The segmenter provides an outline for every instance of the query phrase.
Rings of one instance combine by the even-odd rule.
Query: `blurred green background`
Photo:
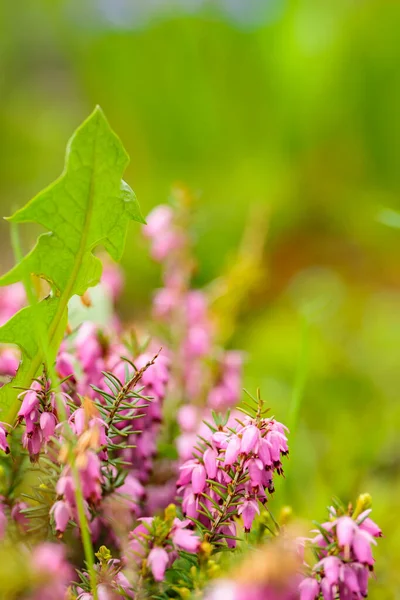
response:
[[[335,493],[347,502],[366,490],[374,496],[374,515],[386,533],[377,551],[377,582],[371,585],[371,599],[400,599],[400,287],[399,246],[400,129],[400,4],[395,0],[299,0],[291,2],[280,0],[58,0],[6,1],[0,2],[0,201],[2,214],[10,214],[61,172],[66,139],[98,102],[132,157],[126,178],[135,190],[145,213],[167,198],[175,181],[183,181],[198,195],[197,228],[198,284],[210,281],[231,263],[251,207],[266,207],[269,217],[261,282],[248,299],[230,344],[247,352],[245,383],[250,390],[259,385],[278,419],[289,420],[294,398],[302,398],[298,426],[293,434],[287,478],[276,494],[275,507],[289,501],[304,518],[323,520],[327,503]],[[120,310],[132,319],[147,312],[152,288],[160,282],[159,268],[151,263],[137,227],[131,226],[125,258],[127,289]],[[7,225],[0,225],[1,270],[12,264]],[[27,248],[37,233],[28,227],[25,241]]]

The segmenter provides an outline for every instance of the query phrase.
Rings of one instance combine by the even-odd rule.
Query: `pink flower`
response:
[[[261,485],[263,477],[263,462],[259,459],[252,459],[248,461],[247,466],[250,477],[250,482],[253,487]]]
[[[85,499],[89,500],[94,503],[98,502],[101,498],[101,482],[104,480],[101,472],[101,464],[98,455],[91,451],[86,452],[86,464],[84,468],[80,469],[80,475],[82,483],[82,489]]]
[[[171,207],[167,205],[159,205],[150,212],[146,219],[147,223],[143,228],[143,232],[146,237],[150,238],[154,238],[166,232],[171,226],[173,218],[173,211]]]
[[[349,516],[344,516],[337,519],[336,526],[336,531],[339,544],[342,547],[351,545],[355,531],[355,523]]]
[[[116,600],[116,596],[114,592],[109,585],[101,584],[97,587],[97,590],[98,600]]]
[[[224,448],[227,448],[229,442],[229,438],[228,434],[224,431],[216,431],[212,436],[212,445],[218,449]]]
[[[69,504],[73,505],[75,501],[75,492],[73,480],[70,475],[62,475],[57,482],[56,487],[56,491],[59,496],[64,496]]]
[[[41,387],[38,382],[33,381],[31,389],[23,392],[18,396],[24,398],[20,409],[18,413],[19,417],[25,418],[38,408],[39,404],[39,398],[37,394]]]
[[[153,298],[153,314],[156,318],[160,319],[164,319],[169,318],[172,313],[179,305],[180,298],[178,290],[167,288],[163,288],[156,291]]]
[[[96,324],[89,322],[84,322],[79,329],[75,341],[76,352],[84,370],[90,372],[97,359],[101,357],[102,349],[98,338]]]
[[[271,455],[270,449],[270,445],[265,438],[261,438],[258,451],[258,455],[264,466],[268,467],[272,466],[273,462]]]
[[[357,576],[358,583],[360,591],[363,597],[366,597],[368,592],[369,567],[361,565],[357,563],[353,563],[353,568]]]
[[[378,526],[373,520],[366,516],[372,511],[369,509],[363,513],[359,515],[357,521],[359,524],[359,528],[365,531],[374,537],[382,537],[382,531]]]
[[[225,519],[216,529],[214,536],[221,540],[226,536],[234,535],[229,529],[234,526],[234,520],[238,515],[242,516],[245,529],[249,532],[256,514],[259,513],[259,503],[263,504],[267,503],[267,493],[273,493],[273,474],[282,472],[281,463],[268,465],[268,470],[256,453],[257,447],[272,428],[277,436],[281,435],[272,419],[258,418],[245,417],[243,422],[234,418],[223,426],[216,420],[217,430],[211,433],[204,432],[198,443],[203,453],[203,457],[186,461],[180,468],[181,472],[178,482],[178,492],[183,495],[182,509],[187,518],[198,519],[207,527],[213,514],[219,512],[219,505]],[[224,508],[224,499],[229,492],[234,498],[232,505]],[[226,544],[230,547],[234,547],[236,542],[226,537]],[[269,448],[262,456],[269,461]],[[203,492],[202,503],[196,496]],[[205,510],[198,509],[203,502]],[[247,457],[243,447],[248,453]]]
[[[103,266],[103,270],[101,278],[101,284],[107,291],[113,301],[116,301],[120,295],[123,289],[124,285],[124,278],[123,273],[121,269],[116,263],[106,262]]]
[[[260,437],[260,432],[258,428],[254,425],[249,425],[244,429],[241,444],[241,449],[240,447],[241,452],[247,454],[252,451],[256,452],[258,448],[258,445]]]
[[[310,577],[303,579],[299,586],[300,596],[300,600],[315,600],[318,596],[320,591],[318,582],[314,579]]]
[[[25,289],[21,283],[16,283],[0,289],[0,325],[2,325],[8,321],[11,317],[23,307],[26,301]]]
[[[40,417],[40,426],[42,430],[44,438],[47,440],[53,436],[55,431],[56,423],[56,419],[53,413],[47,412],[43,412]]]
[[[155,581],[161,581],[164,579],[165,571],[169,562],[169,558],[167,552],[162,548],[158,547],[154,547],[150,552],[147,559],[148,564],[152,572]]]
[[[56,574],[63,571],[65,567],[65,549],[63,545],[48,542],[44,542],[35,548],[33,555],[33,563],[36,570]]]
[[[197,437],[196,433],[183,433],[177,437],[175,441],[178,453],[181,460],[184,461],[190,460],[191,456],[192,458],[193,449],[197,441]]]
[[[241,447],[241,440],[235,435],[230,440],[226,449],[225,455],[224,466],[230,466],[235,463],[238,457]]]
[[[185,350],[188,355],[192,357],[200,357],[205,355],[210,352],[211,344],[210,335],[208,330],[204,326],[200,325],[196,325],[189,328],[185,345]]]
[[[324,600],[334,600],[334,594],[333,590],[332,585],[328,580],[327,578],[323,578],[321,581],[321,589],[322,595]]]
[[[321,527],[325,532],[324,536],[318,535],[311,541],[314,545],[314,551],[321,560],[313,567],[312,576],[318,581],[320,577],[321,592],[324,600],[333,600],[339,594],[340,600],[354,600],[367,596],[369,570],[372,570],[374,562],[372,555],[371,545],[376,543],[373,536],[366,530],[361,527],[370,511],[365,511],[355,520],[348,515],[336,517],[336,510],[331,507],[330,512],[332,520],[323,524]],[[374,532],[377,537],[381,535],[381,529],[372,521],[367,523],[366,528]],[[328,546],[330,555],[326,555]]]
[[[153,521],[153,517],[146,517],[140,519],[140,524],[130,533],[130,537],[129,546],[131,557],[138,563],[146,556],[147,538],[149,535]]]
[[[143,228],[144,235],[151,240],[152,244],[151,249],[151,254],[156,261],[161,261],[168,257],[170,253],[180,247],[183,242],[183,235],[173,223],[174,214],[172,208],[167,205],[159,205],[151,211],[147,218],[147,224]]]
[[[203,323],[207,322],[208,316],[207,312],[208,310],[207,301],[206,297],[204,293],[198,290],[193,290],[188,292],[186,296],[186,313],[189,324]]]
[[[35,547],[33,551],[30,565],[34,573],[34,578],[41,582],[40,587],[32,597],[36,600],[51,600],[64,598],[69,584],[73,576],[73,572],[65,557],[65,547],[60,544],[45,542]]]
[[[177,482],[177,486],[182,486],[186,485],[192,481],[192,473],[195,466],[199,464],[196,459],[190,458],[192,459],[187,460],[184,464],[179,467],[181,472],[179,478]]]
[[[26,446],[31,456],[31,460],[34,460],[40,453],[42,445],[43,439],[43,435],[40,429],[36,428],[29,437],[24,437],[24,441],[26,442]]]
[[[28,504],[24,502],[20,501],[21,502],[16,502],[12,508],[11,512],[11,516],[20,527],[25,533],[28,531],[29,525],[29,520],[27,516],[23,511],[28,508]]]
[[[376,544],[376,543],[372,536],[365,531],[359,529],[354,536],[352,547],[355,555],[358,561],[363,564],[372,565],[374,564],[374,560],[372,556],[371,544]]]
[[[198,501],[196,497],[190,488],[186,488],[188,493],[185,493],[182,504],[182,509],[184,514],[189,518],[197,519],[199,514],[198,509]]]
[[[133,598],[133,594],[131,586],[128,579],[122,571],[119,571],[116,576],[115,581],[119,588],[121,588],[126,595],[130,598]]]
[[[174,545],[181,549],[192,553],[196,553],[200,545],[200,540],[196,534],[191,530],[185,528],[181,526],[177,526],[174,530],[172,534],[172,538]]]
[[[187,405],[183,406],[179,409],[177,417],[178,423],[182,430],[190,432],[194,430],[198,426],[199,417],[198,410],[193,406]]]
[[[274,463],[279,463],[280,461],[281,452],[286,452],[287,446],[282,444],[282,437],[280,433],[276,431],[272,431],[267,434],[266,439],[270,449],[270,454],[272,459]]]
[[[158,237],[153,239],[151,251],[152,257],[157,261],[162,261],[166,259],[173,251],[178,249],[183,244],[183,240],[181,236],[177,232],[173,231],[168,231]]]
[[[340,567],[342,563],[338,557],[334,556],[329,556],[320,561],[319,565],[323,566],[324,572],[325,577],[331,585],[338,583],[339,577],[339,573]]]
[[[8,445],[7,438],[8,432],[2,424],[0,424],[0,449],[4,451],[7,455],[10,451],[9,444]]]
[[[217,451],[212,448],[208,448],[205,452],[203,457],[206,470],[208,479],[212,479],[216,477],[218,467],[217,458]]]
[[[137,505],[140,500],[144,497],[145,493],[145,489],[143,486],[132,473],[128,473],[125,479],[123,484],[117,488],[117,493],[125,497],[129,503],[131,510],[137,510]]]
[[[79,436],[82,434],[86,427],[86,417],[85,412],[83,408],[77,408],[73,413],[70,418],[69,422],[75,434]]]
[[[359,586],[357,576],[355,572],[350,565],[346,564],[342,564],[340,571],[340,578],[346,588],[352,593],[358,594],[360,590],[359,591]]]
[[[74,369],[72,357],[69,353],[65,352],[60,352],[57,357],[56,365],[56,369],[57,373],[62,380],[73,375],[74,373]]]
[[[231,523],[222,527],[221,528],[221,535],[230,536],[226,538],[226,543],[228,548],[232,549],[236,548],[236,539],[233,539],[234,536],[236,536],[236,525],[235,523]]]
[[[193,492],[196,494],[203,492],[206,482],[206,472],[204,466],[199,464],[194,467],[192,474],[192,484]]]
[[[248,532],[250,531],[255,515],[260,513],[260,511],[257,502],[254,500],[245,500],[242,505],[238,509],[238,515],[242,515],[245,531]]]
[[[219,362],[218,367],[220,371],[219,377],[215,385],[208,394],[208,405],[213,409],[222,411],[235,405],[240,400],[241,386],[241,369],[242,359],[240,353],[232,351],[225,353]]]
[[[62,500],[55,502],[55,503],[51,509],[51,513],[53,514],[55,525],[57,533],[64,533],[67,527],[69,522],[70,516],[69,510],[66,503]]]
[[[226,403],[226,398],[225,391],[222,385],[217,385],[211,389],[208,395],[207,404],[208,402],[209,407],[213,409],[213,410],[222,411]]]
[[[8,375],[14,377],[18,368],[19,364],[19,359],[18,354],[14,348],[4,347],[0,352],[0,373],[3,375]]]

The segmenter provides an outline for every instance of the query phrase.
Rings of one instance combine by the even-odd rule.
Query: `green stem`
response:
[[[142,368],[135,372],[133,376],[122,386],[115,399],[115,401],[106,421],[106,424],[108,428],[112,425],[115,417],[118,411],[120,405],[122,401],[126,400],[127,395],[130,391],[140,380],[147,369],[154,364],[160,353],[162,349],[162,348],[154,355],[152,359],[147,362]]]
[[[93,600],[98,600],[97,587],[97,577],[94,567],[95,559],[88,522],[85,511],[84,501],[78,469],[72,458],[71,463],[71,468],[74,480],[75,494],[80,530],[87,568],[89,576]]]
[[[246,460],[246,456],[243,456],[238,467],[234,478],[230,485],[231,490],[228,494],[220,511],[218,516],[212,525],[209,535],[208,541],[211,543],[214,538],[216,534],[216,531],[221,522],[225,517],[232,501],[235,496],[237,486],[240,478],[243,473],[243,467]]]

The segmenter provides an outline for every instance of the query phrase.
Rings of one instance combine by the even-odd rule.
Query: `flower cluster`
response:
[[[189,528],[190,520],[182,520],[176,517],[176,510],[173,504],[166,508],[164,518],[156,517],[149,517],[140,519],[140,524],[131,532],[128,556],[148,570],[157,583],[164,579],[166,569],[171,566],[178,557],[178,551],[182,550],[191,553],[195,553],[199,550],[201,541],[199,537]]]
[[[262,401],[260,399],[256,417],[247,415],[233,426],[216,421],[215,426],[211,426],[211,435],[201,448],[202,453],[184,463],[180,468],[181,472],[178,482],[178,491],[182,496],[182,510],[187,517],[200,522],[208,531],[211,539],[216,540],[225,538],[230,548],[235,546],[236,525],[234,520],[238,514],[242,517],[245,531],[250,531],[254,518],[259,512],[259,503],[266,504],[269,495],[274,491],[273,478],[274,473],[283,473],[281,458],[289,453],[286,434],[287,428],[273,418],[263,417]]]
[[[370,517],[369,498],[363,497],[354,509],[335,503],[328,521],[320,526],[310,545],[318,559],[313,567],[303,563],[305,539],[295,540],[285,520],[273,518],[265,506],[274,490],[274,479],[283,473],[282,459],[288,454],[288,429],[268,413],[260,396],[250,398],[239,407],[243,357],[239,351],[222,349],[209,294],[192,288],[193,264],[186,197],[180,196],[176,208],[161,205],[150,214],[144,234],[151,240],[152,256],[163,264],[163,288],[156,293],[153,306],[157,334],[150,341],[139,326],[140,335],[122,325],[115,313],[111,314],[122,288],[121,272],[106,264],[98,294],[107,296],[107,325],[101,326],[88,320],[69,326],[53,365],[42,366],[27,389],[18,389],[20,404],[17,418],[12,424],[0,423],[0,549],[16,547],[28,566],[7,597],[31,600],[110,600],[189,597],[217,600],[228,597],[234,600],[357,600],[366,596],[374,562],[371,549],[382,532]],[[5,294],[0,291],[0,323],[20,308],[26,299],[18,285]],[[17,351],[6,346],[0,348],[0,384],[5,384],[18,368]],[[90,295],[84,294],[82,311],[91,305]]]
[[[77,482],[74,478],[70,462],[73,461],[76,466],[83,497],[89,506],[96,507],[102,498],[102,485],[104,478],[102,472],[99,451],[101,447],[101,441],[106,442],[104,425],[91,419],[81,431],[74,449],[75,456],[71,459],[68,453],[68,445],[63,446],[60,455],[60,460],[66,464],[56,485],[58,499],[52,507],[51,512],[54,517],[55,528],[58,535],[63,534],[71,518],[79,523],[76,502],[76,488]],[[81,418],[84,409],[78,409],[75,413],[74,429],[76,434],[81,426],[77,426],[77,420]]]
[[[156,454],[156,443],[162,419],[162,406],[166,393],[169,380],[169,366],[170,362],[167,353],[165,352],[158,355],[156,360],[143,374],[141,380],[142,389],[141,394],[148,399],[148,406],[140,405],[141,416],[135,422],[136,432],[129,435],[127,439],[128,443],[123,453],[124,459],[130,463],[130,469],[141,483],[146,484],[153,469],[153,460]],[[141,354],[135,361],[135,368],[141,369],[151,362],[154,355],[148,351]]]
[[[72,458],[76,466],[84,499],[90,512],[92,534],[95,540],[101,528],[114,518],[113,513],[126,509],[133,516],[139,516],[141,503],[145,493],[142,483],[146,483],[148,474],[151,469],[151,459],[155,451],[153,439],[157,432],[153,430],[160,421],[160,403],[165,391],[168,374],[166,363],[161,356],[141,354],[134,367],[120,360],[112,374],[105,374],[104,379],[109,386],[108,393],[94,385],[94,392],[99,395],[99,399],[83,398],[80,408],[74,408],[68,421],[69,428],[76,440]],[[62,535],[71,519],[77,521],[76,484],[69,463],[71,458],[67,451],[60,453],[60,459],[64,458],[66,465],[56,486],[58,499],[52,508],[57,533]],[[134,390],[140,381],[141,385],[140,391]],[[144,396],[145,391],[150,397]],[[68,443],[63,447],[68,449]]]
[[[56,395],[50,386],[50,381],[44,376],[39,379],[32,382],[31,388],[21,393],[19,397],[22,401],[21,407],[18,413],[18,424],[24,423],[25,427],[24,432],[22,437],[23,445],[28,451],[31,461],[36,462],[43,447],[47,444],[54,435],[59,419]],[[67,394],[63,393],[58,393],[58,402],[62,402],[62,411],[67,414],[69,410],[67,402],[69,398]]]
[[[174,212],[171,206],[162,204],[156,207],[147,217],[147,224],[144,230],[145,234],[151,241],[151,254],[154,259],[158,261],[163,261],[172,254],[181,249],[186,242],[185,236],[178,224],[176,222]]]
[[[164,324],[168,324],[171,345],[175,348],[177,363],[181,365],[180,370],[182,374],[178,383],[182,397],[198,398],[203,391],[202,384],[205,366],[204,359],[211,354],[213,338],[213,326],[210,319],[207,297],[202,291],[189,289],[193,267],[190,249],[190,237],[184,228],[187,210],[185,205],[174,211],[170,206],[162,205],[157,207],[151,212],[143,229],[144,235],[151,240],[153,257],[163,263],[163,278],[164,286],[155,293],[153,304],[153,316]]]
[[[168,327],[167,339],[175,366],[172,384],[174,394],[178,401],[177,419],[183,431],[175,440],[180,460],[185,461],[190,457],[198,434],[204,435],[203,421],[210,418],[210,410],[223,412],[235,406],[240,398],[243,357],[239,351],[226,351],[218,347],[216,325],[212,318],[208,298],[204,291],[191,288],[191,279],[194,267],[194,262],[191,251],[191,238],[187,231],[187,222],[189,218],[190,199],[184,190],[178,190],[176,194],[176,209],[166,205],[156,207],[148,216],[147,223],[143,230],[146,237],[151,240],[153,257],[163,264],[163,276],[164,286],[155,293],[153,303],[153,316],[164,326]]]
[[[113,558],[109,549],[105,546],[101,546],[96,554],[98,561],[95,566],[95,570],[97,582],[96,591],[98,600],[119,600],[134,599],[134,594],[132,585],[124,573],[124,565],[121,560]],[[93,600],[94,596],[90,589],[90,584],[88,572],[84,572],[79,575],[81,575],[81,580],[80,585],[75,586],[75,592],[72,597],[77,600]]]
[[[372,545],[376,545],[376,539],[382,535],[381,530],[369,516],[371,509],[367,509],[358,514],[356,510],[355,514],[343,514],[343,510],[339,511],[331,506],[330,511],[331,519],[320,526],[315,537],[310,540],[315,553],[319,560],[312,569],[310,576],[305,578],[300,585],[300,600],[314,600],[322,596],[324,600],[334,600],[338,595],[342,599],[360,600],[368,596],[368,581],[370,574],[373,570],[374,562],[372,554]]]

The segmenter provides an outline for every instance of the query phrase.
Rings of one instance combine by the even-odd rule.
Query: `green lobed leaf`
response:
[[[14,387],[29,387],[44,361],[53,361],[66,327],[68,302],[73,295],[83,295],[88,288],[99,283],[102,268],[101,263],[93,254],[94,249],[101,244],[116,261],[121,258],[127,233],[127,227],[130,220],[144,223],[134,191],[121,179],[129,158],[119,139],[111,129],[101,109],[97,106],[93,113],[76,131],[68,143],[64,170],[61,176],[8,219],[14,223],[33,222],[43,225],[49,231],[40,236],[34,248],[13,268],[0,278],[0,285],[7,285],[25,279],[27,275],[34,274],[46,280],[51,286],[51,296],[37,304],[24,308],[10,319],[0,330],[0,343],[14,343],[22,350],[22,363],[14,380],[0,390],[1,419],[13,422],[18,410],[17,391]],[[43,331],[44,340],[33,332]]]

